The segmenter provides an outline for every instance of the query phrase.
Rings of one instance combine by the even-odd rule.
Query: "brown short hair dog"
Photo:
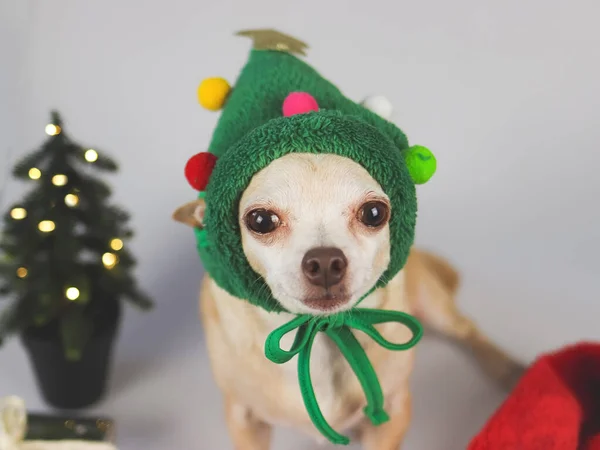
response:
[[[295,313],[335,312],[350,308],[359,300],[355,292],[364,292],[381,276],[389,260],[388,200],[382,189],[366,170],[350,159],[328,154],[296,153],[277,159],[255,176],[240,199],[239,216],[244,252],[253,269],[263,278],[286,310]],[[227,422],[236,450],[263,450],[269,447],[271,426],[280,424],[294,427],[320,438],[304,407],[294,366],[273,364],[265,358],[263,347],[267,335],[292,317],[286,313],[271,313],[231,296],[206,275],[201,292],[201,312],[214,377],[224,396]],[[394,352],[386,350],[358,333],[358,337],[379,376],[390,421],[376,428],[363,418],[364,394],[354,374],[336,347],[324,336],[318,336],[314,345],[311,366],[314,387],[325,417],[337,429],[354,432],[366,450],[395,450],[399,448],[410,420],[410,394],[408,380],[413,367],[414,351]],[[360,306],[403,311],[416,315],[426,326],[468,347],[488,374],[508,387],[518,378],[523,368],[485,338],[473,322],[458,311],[454,298],[459,282],[457,272],[444,260],[429,253],[413,250],[404,269],[384,287],[365,298]],[[176,220],[194,226],[202,226],[204,207],[203,199],[181,206],[173,215]],[[377,328],[389,341],[400,342],[408,340],[407,329],[383,324]],[[256,228],[267,230],[271,222],[277,222],[276,233],[257,233]],[[317,258],[319,270],[312,270],[310,258]],[[365,220],[377,220],[377,226],[365,226]],[[309,248],[321,250],[307,258]],[[329,294],[334,289],[335,295],[323,295],[325,285]]]

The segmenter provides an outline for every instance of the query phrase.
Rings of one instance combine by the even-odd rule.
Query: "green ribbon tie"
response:
[[[346,445],[350,442],[349,438],[338,433],[330,426],[323,416],[318,404],[310,376],[310,358],[313,342],[318,332],[324,332],[338,347],[351,366],[361,385],[365,394],[367,405],[364,410],[365,414],[376,427],[390,419],[384,408],[384,401],[382,389],[374,369],[362,347],[352,332],[351,328],[362,331],[383,347],[389,350],[401,351],[410,349],[418,343],[423,334],[423,328],[416,318],[406,313],[395,311],[360,308],[356,308],[350,311],[328,316],[299,315],[287,323],[270,333],[265,343],[265,354],[268,359],[277,364],[288,362],[293,356],[298,355],[298,374],[300,389],[307,412],[316,428],[332,443]],[[412,332],[412,338],[406,343],[394,343],[387,341],[373,326],[386,322],[395,322],[403,324]],[[286,334],[298,329],[293,344],[289,350],[281,349],[281,340]]]

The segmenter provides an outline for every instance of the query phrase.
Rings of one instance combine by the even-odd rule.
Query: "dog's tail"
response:
[[[506,353],[480,330],[473,321],[463,315],[457,307],[455,299],[460,283],[460,277],[457,271],[449,262],[438,256],[428,252],[420,251],[413,251],[409,260],[408,270],[413,270],[419,274],[411,279],[417,281],[411,290],[416,298],[416,313],[427,328],[451,340],[472,355],[482,370],[504,388],[511,389],[525,371],[525,366]]]

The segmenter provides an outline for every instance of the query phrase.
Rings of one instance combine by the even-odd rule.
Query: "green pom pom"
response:
[[[427,148],[422,146],[413,146],[406,150],[405,157],[405,161],[411,177],[415,184],[424,184],[432,177],[436,170],[437,164],[436,159],[432,152]]]

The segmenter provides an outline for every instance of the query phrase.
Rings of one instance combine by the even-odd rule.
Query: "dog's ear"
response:
[[[196,200],[185,204],[176,209],[172,216],[174,220],[193,227],[203,228],[203,224],[205,209],[206,205],[204,199],[198,199]]]

